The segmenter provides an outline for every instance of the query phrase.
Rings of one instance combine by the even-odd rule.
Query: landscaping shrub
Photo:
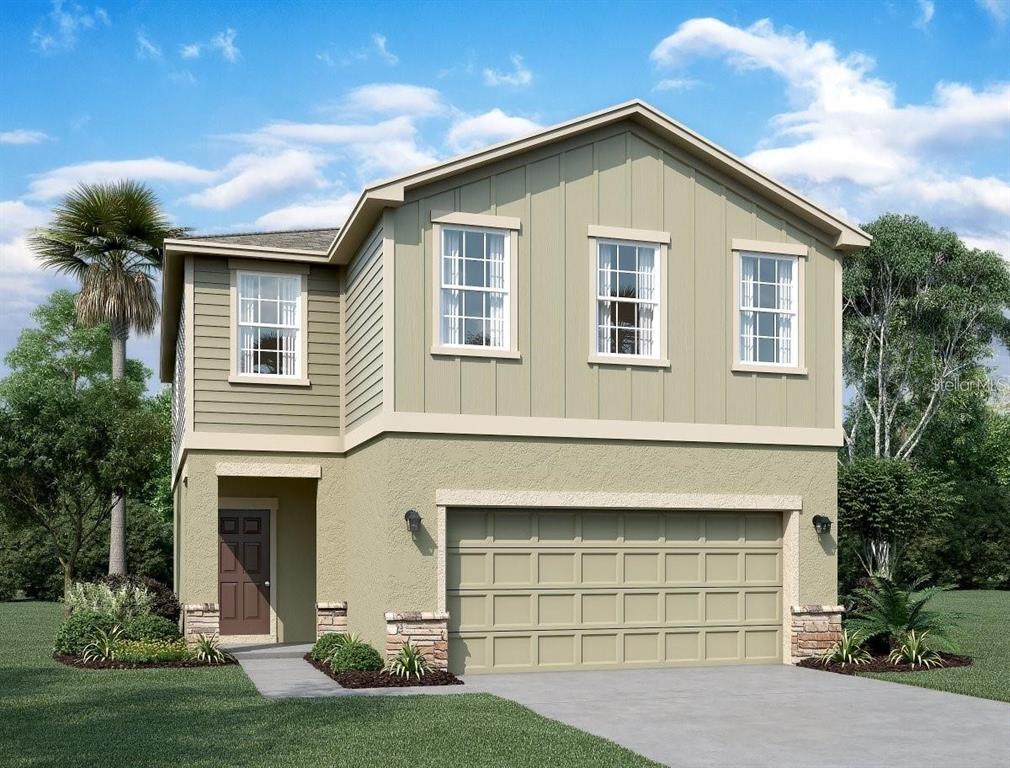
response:
[[[923,633],[928,631],[931,636],[948,647],[952,647],[953,639],[952,635],[959,621],[956,616],[928,609],[927,605],[933,597],[946,590],[940,587],[933,587],[920,590],[921,580],[917,581],[908,589],[903,588],[894,580],[881,577],[872,577],[870,581],[871,586],[857,589],[855,595],[857,601],[851,617],[846,622],[848,628],[861,632],[867,638],[884,644],[891,650],[911,632]]]
[[[161,616],[149,614],[141,616],[136,616],[126,621],[123,627],[123,637],[130,641],[155,641],[174,642],[180,639],[181,635],[176,623]]]
[[[198,634],[196,644],[193,650],[193,657],[200,661],[211,664],[219,664],[234,661],[234,656],[220,647],[219,637],[216,635],[210,635]]]
[[[95,637],[99,631],[110,632],[116,623],[108,614],[87,610],[80,610],[71,614],[60,627],[57,633],[54,645],[54,652],[63,655],[81,655],[86,647]]]
[[[310,652],[311,658],[316,661],[323,661],[332,655],[336,650],[347,642],[352,637],[346,633],[326,633],[317,639]]]
[[[920,632],[911,631],[905,635],[891,652],[888,658],[894,664],[909,664],[914,667],[920,666],[927,669],[936,666],[944,666],[944,661],[938,652],[929,647],[928,631]]]
[[[125,584],[115,588],[103,583],[77,582],[71,586],[68,598],[71,613],[83,610],[92,611],[105,614],[112,618],[116,623],[121,624],[136,616],[150,614],[153,600],[150,592],[144,587]]]
[[[116,660],[125,662],[146,663],[165,662],[190,660],[193,656],[183,639],[173,640],[174,641],[156,640],[122,640],[117,643],[116,652]]]
[[[427,657],[417,648],[408,641],[403,645],[395,658],[391,660],[387,668],[387,673],[402,677],[415,677],[419,680],[432,669]]]
[[[851,664],[862,664],[868,662],[871,657],[868,651],[862,647],[866,639],[865,635],[859,631],[851,632],[843,629],[841,637],[836,644],[826,651],[819,655],[819,659],[825,666],[832,663],[844,665]]]
[[[383,669],[384,665],[382,657],[376,649],[364,642],[356,639],[351,638],[335,650],[326,662],[334,672],[357,671],[379,671]]]
[[[108,575],[96,580],[114,589],[118,589],[125,586],[144,589],[151,595],[150,613],[163,617],[173,622],[177,622],[181,611],[179,602],[175,594],[169,586],[152,578],[137,576]]]
[[[121,627],[117,625],[108,630],[98,629],[92,639],[84,648],[82,655],[83,661],[109,661],[117,659],[122,633]]]

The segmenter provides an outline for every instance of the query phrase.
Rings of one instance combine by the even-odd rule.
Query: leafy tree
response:
[[[67,195],[55,209],[53,221],[33,234],[30,242],[43,266],[74,276],[80,281],[81,288],[76,300],[77,317],[84,326],[108,323],[110,328],[112,379],[117,380],[126,376],[126,343],[131,330],[149,334],[154,330],[159,313],[154,280],[161,268],[164,239],[184,233],[183,229],[171,226],[152,190],[132,180],[105,184],[83,184]],[[125,489],[116,489],[111,523],[109,573],[125,575]]]
[[[875,237],[871,246],[846,258],[843,283],[844,305],[844,375],[855,396],[849,406],[845,439],[848,460],[865,453],[880,458],[911,458],[944,401],[962,378],[977,375],[996,338],[1010,343],[1010,268],[997,253],[967,248],[952,231],[934,228],[917,217],[886,214],[865,227]]]
[[[62,381],[22,377],[8,378],[0,392],[0,462],[0,517],[8,528],[16,530],[36,525],[45,530],[62,568],[65,594],[70,588],[82,552],[107,522],[122,493],[139,493],[149,480],[159,443],[168,440],[163,425],[152,410],[142,407],[138,388],[129,382],[100,382],[75,388]]]
[[[910,462],[894,459],[862,458],[840,467],[838,479],[838,506],[839,528],[854,540],[850,545],[867,575],[894,579],[899,550],[905,542],[935,529],[950,517],[952,509],[960,502],[952,483],[939,473],[921,468]]]

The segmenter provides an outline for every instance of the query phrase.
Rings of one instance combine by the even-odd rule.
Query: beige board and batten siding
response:
[[[171,406],[172,424],[172,463],[173,479],[180,459],[183,440],[185,434],[187,414],[186,408],[187,400],[186,380],[187,376],[186,365],[186,321],[187,308],[185,295],[183,295],[179,316],[175,360],[175,365],[173,373]]]
[[[351,430],[381,410],[383,401],[383,235],[381,226],[376,228],[363,246],[348,265],[345,278],[345,297],[346,346],[344,358],[345,370],[345,413],[346,429]]]
[[[395,411],[821,428],[836,428],[836,269],[842,257],[810,227],[640,127],[616,126],[560,143],[419,190],[395,211]],[[449,210],[517,217],[521,220],[518,253],[518,360],[432,356],[432,347],[433,253],[431,212]],[[590,322],[592,267],[587,229],[592,224],[670,232],[667,274],[669,368],[602,365],[587,362],[595,331]],[[733,371],[733,238],[801,244],[810,247],[805,270],[805,376]]]
[[[230,308],[230,273],[227,258],[196,257],[194,268],[194,360],[193,383],[194,431],[269,434],[331,435],[340,432],[340,300],[338,270],[313,264],[307,276],[308,359],[307,374],[311,384],[305,387],[264,384],[245,384],[229,383],[231,355],[236,353],[230,347],[230,323],[234,322]]]

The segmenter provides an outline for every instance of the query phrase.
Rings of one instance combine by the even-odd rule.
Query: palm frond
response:
[[[81,289],[77,302],[78,315],[83,324],[92,325],[108,322],[128,332],[132,329],[144,333],[153,331],[160,312],[154,285],[155,280],[162,267],[164,239],[184,234],[188,230],[172,225],[162,211],[157,197],[149,187],[133,180],[99,184],[82,184],[68,194],[54,209],[51,224],[32,233],[29,242],[43,267],[73,276],[81,282]]]

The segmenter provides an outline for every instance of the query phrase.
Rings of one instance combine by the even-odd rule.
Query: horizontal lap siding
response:
[[[317,436],[337,435],[340,427],[340,300],[337,269],[313,266],[307,278],[308,303],[308,358],[307,373],[312,385],[308,387],[230,384],[228,380],[232,351],[230,347],[230,274],[226,260],[197,257],[194,276],[194,428],[199,431]]]
[[[642,129],[601,131],[421,190],[394,213],[395,267],[397,306],[395,321],[396,411],[830,428],[835,425],[835,286],[837,253],[814,237],[810,228]],[[517,263],[519,280],[517,332],[521,361],[431,356],[433,283],[431,210],[457,210],[517,217],[521,222]],[[671,232],[666,283],[669,304],[666,331],[671,368],[663,369],[589,365],[587,359],[593,336],[590,312],[591,269],[587,231],[590,224]],[[733,237],[810,245],[805,274],[805,377],[732,372],[733,285]]]
[[[346,276],[346,305],[345,312],[347,347],[345,351],[346,379],[345,417],[348,431],[362,423],[381,409],[383,401],[383,363],[382,336],[383,330],[382,227],[376,229],[348,266]]]

